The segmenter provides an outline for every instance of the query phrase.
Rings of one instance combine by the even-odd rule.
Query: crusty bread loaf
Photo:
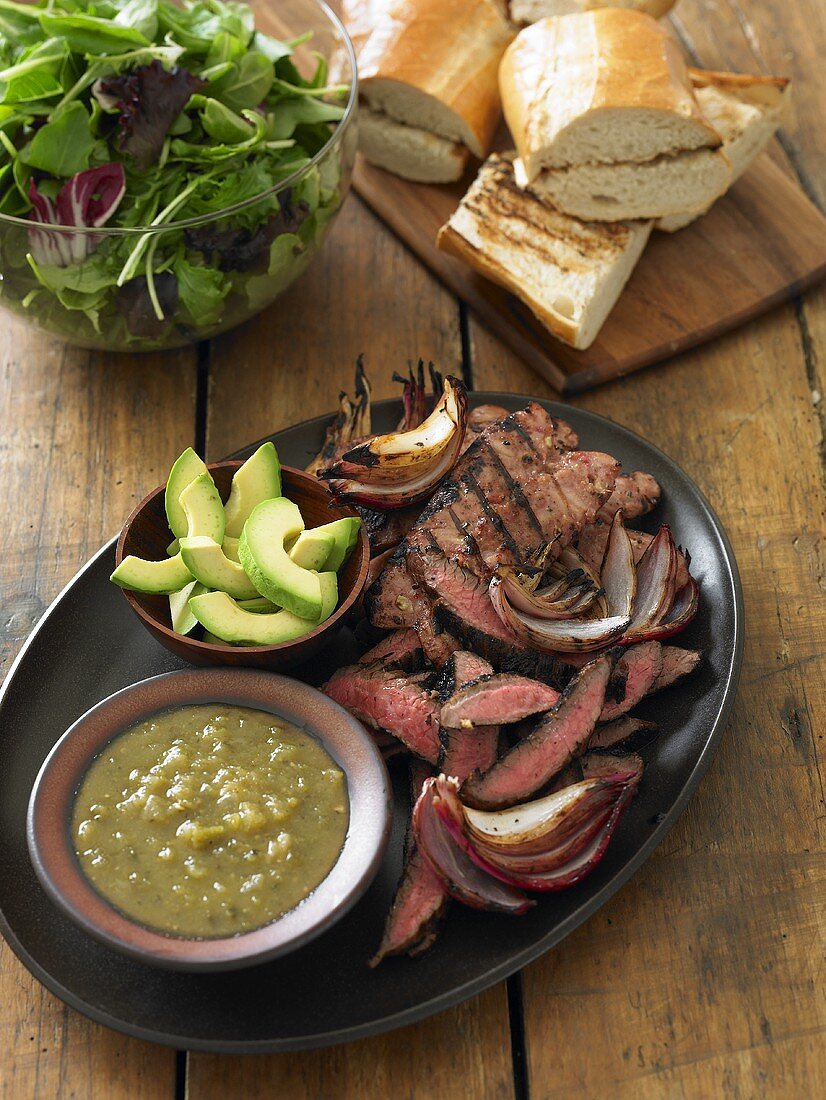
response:
[[[726,190],[732,170],[725,155],[718,150],[698,149],[675,156],[664,156],[640,163],[602,164],[585,164],[567,168],[546,170],[528,185],[518,161],[516,176],[518,183],[570,215],[589,220],[608,221],[664,217],[689,210],[702,211]]]
[[[690,73],[701,109],[723,138],[723,149],[732,164],[732,177],[729,185],[739,178],[764,148],[781,124],[790,93],[790,82],[784,78],[713,72],[691,69]],[[702,211],[672,215],[657,221],[655,228],[664,231],[673,232],[689,224],[709,208],[705,207]]]
[[[677,0],[510,0],[509,15],[512,21],[518,25],[529,25],[544,18],[595,10],[602,7],[629,8],[642,11],[656,18],[663,17],[674,5]]]
[[[362,105],[359,114],[359,149],[367,160],[403,178],[418,182],[443,183],[455,181],[462,175],[468,156],[468,150],[462,145],[437,136],[429,132],[397,122],[385,115]]]
[[[515,185],[511,153],[489,156],[460,205],[437,236],[437,247],[466,261],[471,267],[520,297],[555,337],[576,348],[589,347],[620,294],[649,238],[651,222],[591,224],[568,217]]]
[[[362,46],[359,58],[361,98],[373,109],[401,122],[463,144],[479,158],[485,155],[500,115],[497,71],[503,53],[513,36],[512,28],[490,0],[402,0],[377,15],[374,28]]]
[[[543,169],[588,164],[640,163],[664,156],[721,145],[721,138],[700,112],[679,46],[654,18],[638,11],[611,8],[543,20],[521,31],[504,55],[499,76],[504,112],[529,181],[535,180]]]

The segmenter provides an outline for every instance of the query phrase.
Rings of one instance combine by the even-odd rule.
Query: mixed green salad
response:
[[[311,162],[342,117],[349,88],[329,83],[327,59],[316,53],[312,75],[300,74],[293,52],[311,36],[284,43],[257,30],[249,6],[232,0],[43,0],[36,6],[0,0],[0,213],[31,222],[27,227],[0,220],[0,301],[70,339],[98,346],[144,348],[178,344],[230,327],[267,305],[307,264],[341,198],[341,162],[335,146],[293,185],[227,214],[227,209],[259,197]],[[167,226],[169,230],[110,235],[104,229]],[[77,226],[78,233],[49,231],[52,225]],[[207,219],[184,227],[180,222]]]

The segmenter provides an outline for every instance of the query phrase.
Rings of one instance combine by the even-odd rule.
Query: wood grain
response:
[[[0,532],[0,553],[3,615],[0,621],[0,671],[4,675],[23,640],[58,591],[97,548],[118,529],[139,498],[162,480],[176,454],[194,440],[194,355],[190,352],[151,357],[101,355],[63,346],[28,329],[4,313],[0,315],[0,408],[3,412],[2,466],[6,513]],[[4,942],[0,941],[0,1097],[7,1100],[47,1097],[173,1097],[175,1055],[111,1032],[66,1008],[29,975]]]
[[[677,234],[654,233],[623,292],[592,346],[579,352],[553,339],[544,327],[515,296],[474,272],[467,264],[435,248],[436,233],[456,207],[470,180],[440,187],[409,183],[359,160],[354,179],[359,193],[428,267],[473,310],[480,321],[564,395],[580,392],[708,341],[757,316],[820,280],[826,272],[826,221],[787,174],[764,155],[706,216]]]
[[[376,399],[400,392],[391,379],[393,370],[405,370],[409,359],[432,358],[441,368],[461,374],[462,358],[458,305],[354,197],[312,268],[279,304],[234,335],[214,343],[210,376],[208,453],[216,458],[274,430],[333,409],[340,389],[350,387],[356,354],[364,351]],[[514,1095],[505,984],[428,1022],[350,1046],[309,1053],[230,1058],[189,1055],[188,1100],[259,1094],[320,1100],[382,1100],[390,1096],[463,1100],[467,1095],[504,1100]]]

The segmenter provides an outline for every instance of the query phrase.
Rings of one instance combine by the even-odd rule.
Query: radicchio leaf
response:
[[[30,180],[29,197],[33,207],[28,219],[44,225],[58,225],[94,228],[104,225],[119,206],[125,191],[125,174],[121,163],[113,162],[102,166],[77,173],[62,186],[55,202],[38,191],[34,179]],[[67,266],[73,263],[81,263],[95,250],[100,238],[93,234],[76,234],[30,229],[29,244],[36,262],[44,265]]]
[[[290,187],[279,195],[279,210],[253,232],[248,229],[234,229],[218,230],[211,224],[184,231],[188,247],[202,254],[222,271],[248,271],[267,254],[272,241],[282,233],[294,233],[310,213],[310,206],[303,200],[293,204]]]
[[[138,168],[146,169],[157,163],[170,127],[193,94],[205,86],[205,81],[179,66],[166,70],[159,60],[155,59],[150,64],[139,67],[129,72],[98,81],[94,90],[98,100],[106,110],[115,105],[120,111],[118,144],[120,149],[133,157]]]

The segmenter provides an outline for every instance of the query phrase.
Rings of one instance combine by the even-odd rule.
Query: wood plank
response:
[[[826,273],[826,220],[785,173],[764,155],[707,216],[677,234],[655,233],[606,323],[590,348],[578,352],[557,341],[515,296],[474,272],[467,264],[436,249],[436,232],[452,213],[469,183],[468,177],[454,185],[437,187],[403,181],[359,159],[354,180],[359,193],[413,251],[452,290],[470,306],[481,322],[562,393],[575,393],[649,365],[714,338],[755,317],[820,280]]]
[[[730,1095],[787,1097],[818,1094],[817,1083],[826,1084],[826,1009],[823,998],[825,930],[817,915],[824,905],[823,727],[826,663],[822,537],[824,497],[819,451],[821,437],[804,366],[804,350],[794,308],[787,307],[722,340],[653,371],[609,385],[576,401],[640,432],[675,458],[709,496],[734,542],[746,596],[747,641],[742,685],[726,737],[705,780],[667,841],[635,879],[594,918],[523,976],[531,1100],[574,1094],[651,1097]],[[551,395],[545,385],[478,326],[471,326],[475,386]]]
[[[462,372],[458,305],[353,196],[316,263],[280,303],[233,335],[215,342],[210,377],[208,452],[215,458],[276,429],[334,408],[339,389],[350,387],[355,357],[364,350],[376,399],[400,392],[390,375],[418,357],[431,358],[443,369]],[[431,1021],[350,1046],[300,1054],[229,1058],[193,1054],[189,1057],[188,1100],[266,1094],[291,1097],[378,1099],[391,1095],[463,1100],[467,1094],[504,1099],[513,1095],[506,989],[504,984]]]
[[[0,673],[5,674],[16,651],[52,598],[101,543],[115,533],[137,500],[162,480],[176,454],[194,439],[195,359],[192,351],[151,356],[108,356],[62,346],[3,314],[0,318],[0,418],[3,424],[2,463],[6,513],[0,534],[1,584],[3,615],[0,625]],[[20,1100],[29,1097],[172,1097],[175,1077],[175,1055],[109,1031],[66,1008],[23,968],[6,944],[0,941],[0,1098]]]

